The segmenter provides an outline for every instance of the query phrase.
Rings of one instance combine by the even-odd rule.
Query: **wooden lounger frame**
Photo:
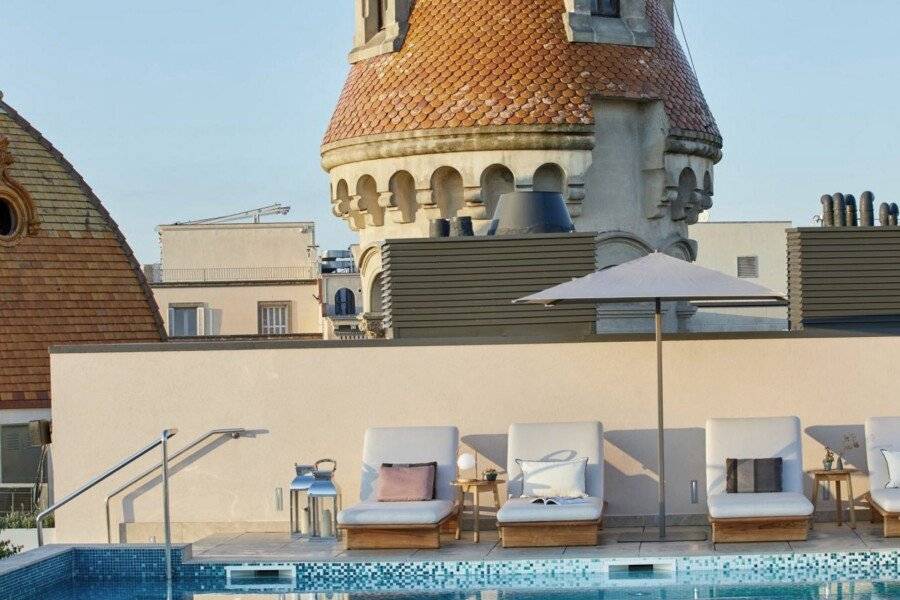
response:
[[[441,531],[457,518],[459,507],[436,524],[422,525],[388,525],[390,524],[340,526],[344,537],[344,549],[349,550],[382,549],[437,549],[441,547],[440,539]]]
[[[876,523],[883,520],[884,532],[884,537],[900,537],[900,513],[887,511],[875,502],[869,494],[868,499],[870,507],[871,517],[871,522]]]
[[[811,516],[736,518],[714,518],[710,516],[709,521],[711,525],[713,543],[760,542],[793,541],[807,541],[811,520]]]
[[[507,523],[497,525],[501,542],[503,548],[557,547],[570,546],[594,546],[598,544],[599,531],[602,527],[602,519],[597,521],[574,521]]]

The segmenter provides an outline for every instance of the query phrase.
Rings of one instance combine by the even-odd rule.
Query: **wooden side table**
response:
[[[499,480],[490,481],[484,480],[456,480],[453,485],[459,488],[461,497],[460,501],[461,511],[465,508],[465,494],[471,493],[473,497],[474,523],[474,543],[480,543],[480,494],[484,492],[493,492],[495,508],[499,510],[500,506],[499,487],[505,481]],[[462,516],[461,513],[456,526],[455,539],[461,539],[461,526]]]
[[[844,469],[842,470],[815,470],[808,472],[813,476],[814,482],[811,500],[815,511],[816,506],[819,494],[819,489],[822,482],[827,484],[833,482],[835,486],[836,521],[839,526],[842,525],[843,519],[841,486],[843,482],[847,482],[849,497],[847,502],[849,515],[850,527],[856,530],[856,518],[854,510],[854,495],[852,483],[852,474],[858,471],[854,469]]]

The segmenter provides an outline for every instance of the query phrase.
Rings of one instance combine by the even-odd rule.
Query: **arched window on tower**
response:
[[[620,4],[619,0],[592,0],[592,14],[604,17],[620,17]]]
[[[339,316],[347,316],[356,314],[355,299],[353,292],[347,288],[340,288],[335,295],[335,314]]]
[[[387,8],[388,0],[376,0],[377,7],[377,27],[378,31],[382,31],[386,28],[387,20]]]

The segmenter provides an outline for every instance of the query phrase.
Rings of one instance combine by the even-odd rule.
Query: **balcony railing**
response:
[[[145,268],[145,272],[150,283],[183,283],[273,281],[311,280],[320,278],[320,270],[318,265],[301,265],[296,266],[238,267],[221,267],[170,269],[159,268],[154,266]]]

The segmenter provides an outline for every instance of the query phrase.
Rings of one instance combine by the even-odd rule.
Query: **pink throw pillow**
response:
[[[376,491],[376,501],[383,502],[424,501],[434,499],[434,492],[435,468],[430,465],[425,466],[381,466]]]

